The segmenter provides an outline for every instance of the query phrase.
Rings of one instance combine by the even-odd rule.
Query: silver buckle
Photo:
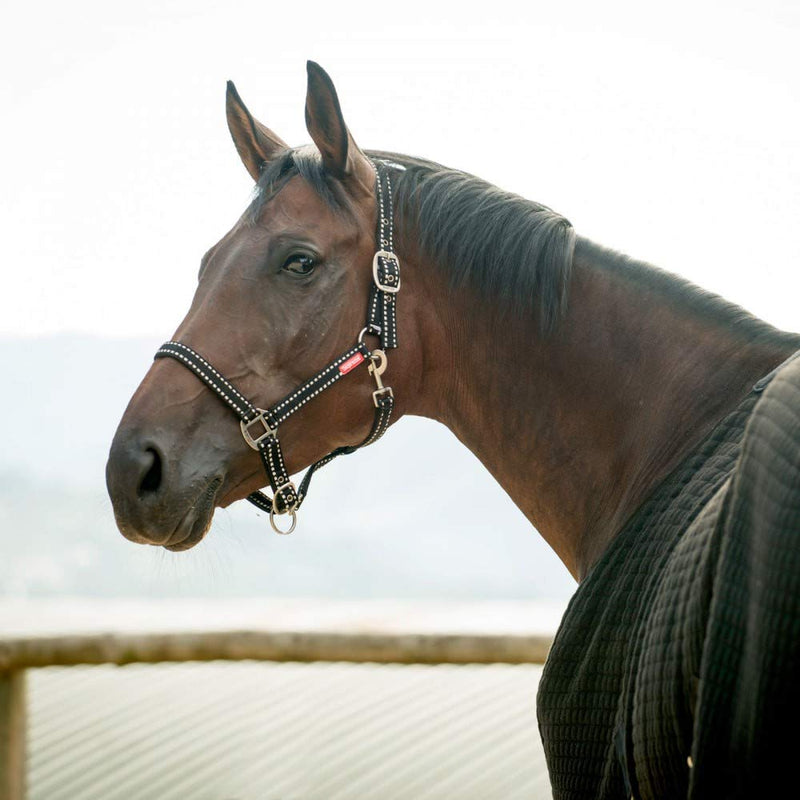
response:
[[[382,387],[373,392],[373,402],[376,408],[380,407],[379,406],[379,398],[387,395],[393,398],[393,391],[391,387]]]
[[[255,409],[259,412],[257,417],[247,423],[243,420],[240,421],[240,426],[243,437],[248,446],[255,450],[259,450],[259,444],[265,439],[271,436],[277,436],[277,427],[273,430],[267,422],[265,416],[267,411],[260,409]],[[260,422],[264,429],[264,432],[254,437],[250,432],[250,426]]]
[[[287,481],[287,482],[278,487],[275,491],[275,497],[286,489],[290,489],[295,498],[294,502],[291,506],[287,506],[282,512],[274,512],[280,514],[288,513],[295,510],[299,500],[296,488],[292,481]],[[275,504],[275,502],[273,498],[273,508]]]
[[[270,510],[270,524],[274,531],[282,535],[287,535],[293,532],[296,526],[296,514],[299,503],[299,497],[295,486],[292,481],[287,481],[275,490],[272,500],[272,507]],[[294,497],[294,501],[289,507],[288,505],[281,511],[276,511],[278,495],[286,489],[290,489]],[[281,530],[274,521],[275,516],[282,516],[286,514],[290,515],[291,521],[290,527],[286,530]]]
[[[379,290],[389,293],[396,293],[399,291],[401,282],[399,272],[399,260],[395,253],[383,250],[379,250],[375,255],[373,261],[373,276],[374,282]],[[397,280],[397,285],[382,283],[379,277],[379,258],[392,261],[396,264],[398,269]],[[395,277],[393,276],[387,276],[387,279]]]

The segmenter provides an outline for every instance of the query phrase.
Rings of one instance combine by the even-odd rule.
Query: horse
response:
[[[292,148],[251,114],[229,82],[225,115],[236,149],[255,186],[254,198],[237,223],[203,256],[192,306],[138,387],[122,417],[108,456],[107,483],[118,527],[127,539],[181,552],[200,542],[216,509],[247,497],[267,512],[276,531],[291,531],[315,469],[378,439],[387,427],[408,413],[443,422],[478,457],[579,581],[546,663],[537,698],[537,714],[555,799],[761,797],[793,778],[793,738],[785,735],[800,711],[800,358],[800,336],[777,329],[689,282],[579,237],[563,215],[462,172],[416,157],[359,147],[348,130],[333,82],[321,67],[309,61],[305,119],[313,144]],[[289,478],[311,464],[299,487]],[[378,477],[369,491],[392,492]]]

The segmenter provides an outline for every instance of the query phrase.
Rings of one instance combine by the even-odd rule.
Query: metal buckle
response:
[[[297,516],[296,512],[300,499],[295,486],[292,481],[288,481],[276,489],[272,499],[272,505],[269,511],[269,518],[270,524],[274,531],[281,535],[287,535],[292,533],[295,529],[297,522]],[[277,511],[278,495],[286,489],[290,489],[294,497],[294,501],[291,506],[288,506],[281,511]],[[290,526],[287,530],[283,530],[278,527],[275,521],[275,516],[282,516],[288,514],[291,518]]]
[[[295,486],[292,481],[288,481],[276,489],[272,499],[272,506],[270,510],[270,522],[271,526],[276,533],[283,535],[287,535],[293,532],[296,526],[297,519],[296,514],[296,510],[299,503],[299,497]],[[276,511],[279,494],[288,488],[294,497],[294,502],[281,511]],[[274,517],[289,514],[291,517],[291,524],[288,530],[282,530],[277,526]]]
[[[373,393],[373,402],[376,408],[379,407],[379,397],[387,395],[393,398],[393,392],[391,387],[384,387],[381,377],[385,371],[388,363],[386,355],[383,350],[377,349],[370,353],[370,363],[367,370],[372,374],[375,380],[377,388]]]
[[[393,398],[393,391],[391,387],[382,387],[377,390],[373,392],[373,402],[376,408],[380,407],[379,406],[379,397],[386,395]]]
[[[290,489],[295,498],[294,502],[291,506],[287,506],[283,511],[274,513],[281,514],[292,512],[296,509],[299,501],[298,494],[295,486],[292,481],[287,481],[287,482],[278,487],[275,491],[275,496],[276,496],[288,488]],[[273,510],[275,506],[275,501],[273,497]]]
[[[401,282],[399,272],[400,265],[399,260],[394,252],[383,250],[379,250],[375,255],[373,261],[373,276],[374,282],[379,290],[389,293],[396,293],[399,291]],[[385,260],[392,261],[396,264],[398,272],[396,277],[397,281],[397,285],[382,283],[379,276],[379,258],[384,258]],[[386,280],[393,279],[395,276],[389,275]]]
[[[259,443],[270,436],[277,437],[277,427],[273,430],[267,422],[265,416],[268,412],[261,409],[256,409],[259,413],[257,417],[248,422],[240,420],[240,426],[243,437],[248,446],[255,450],[259,450]],[[251,435],[249,427],[259,422],[263,425],[264,432],[254,437]]]

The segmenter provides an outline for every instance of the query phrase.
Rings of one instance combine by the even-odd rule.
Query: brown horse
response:
[[[387,174],[402,281],[396,307],[398,348],[390,350],[387,373],[395,395],[392,420],[411,413],[442,421],[480,459],[581,584],[557,638],[539,694],[540,722],[556,797],[679,797],[752,796],[781,771],[775,732],[799,706],[784,677],[800,666],[791,638],[776,632],[780,664],[764,653],[746,655],[756,618],[736,611],[737,633],[714,639],[714,606],[729,584],[715,584],[746,556],[726,555],[732,526],[749,513],[763,520],[780,512],[761,507],[770,493],[754,456],[747,462],[748,441],[778,424],[757,416],[780,393],[800,384],[794,363],[753,387],[800,348],[800,336],[784,333],[688,283],[577,237],[563,216],[460,172],[408,156],[359,149],[346,126],[333,84],[323,69],[309,62],[306,123],[314,145],[293,149],[251,115],[229,83],[226,118],[237,149],[258,190],[241,219],[202,259],[195,299],[172,339],[206,359],[259,409],[267,409],[360,342],[372,371],[378,362],[366,347],[377,327],[359,335],[375,277],[373,265],[379,217],[375,164]],[[124,414],[111,449],[106,476],[119,529],[128,539],[181,551],[195,545],[207,532],[215,508],[249,496],[265,483],[261,459],[247,444],[231,410],[174,356],[154,362]],[[353,449],[374,430],[374,374],[360,366],[300,408],[279,427],[288,473],[295,473],[329,453]],[[768,465],[793,458],[792,419],[781,424],[783,448],[765,444]],[[800,620],[797,578],[785,579],[780,619]],[[752,603],[758,581],[748,572],[730,585],[753,589],[741,602]],[[796,575],[794,550],[783,541],[779,565]],[[657,527],[679,507],[687,511],[675,529]],[[275,496],[278,513],[296,508],[296,497]],[[651,654],[670,653],[667,663],[648,672]],[[732,490],[754,486],[744,509]],[[719,659],[730,665],[730,678],[719,679]],[[794,485],[798,476],[786,468],[780,480]],[[378,477],[369,491],[392,492]],[[744,553],[760,547],[747,538]]]

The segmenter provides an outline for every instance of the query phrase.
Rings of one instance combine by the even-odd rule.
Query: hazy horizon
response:
[[[304,506],[297,530],[290,538],[273,535],[265,516],[245,502],[216,512],[211,532],[194,550],[176,554],[127,542],[116,529],[104,481],[104,464],[114,431],[129,398],[149,364],[158,341],[147,338],[114,339],[82,334],[54,334],[25,340],[0,337],[0,362],[11,377],[11,391],[0,394],[0,419],[5,421],[0,452],[0,523],[3,533],[0,567],[0,597],[49,597],[65,594],[105,597],[151,596],[206,597],[289,596],[567,599],[576,586],[564,567],[484,468],[442,425],[415,417],[399,421],[379,445],[334,463],[315,477],[314,491]],[[372,494],[355,505],[340,502],[380,469],[394,489],[387,495]],[[482,496],[491,515],[476,515],[464,497]],[[28,419],[34,410],[34,424],[8,423]],[[435,499],[426,489],[436,484]],[[436,465],[449,463],[444,474]]]

